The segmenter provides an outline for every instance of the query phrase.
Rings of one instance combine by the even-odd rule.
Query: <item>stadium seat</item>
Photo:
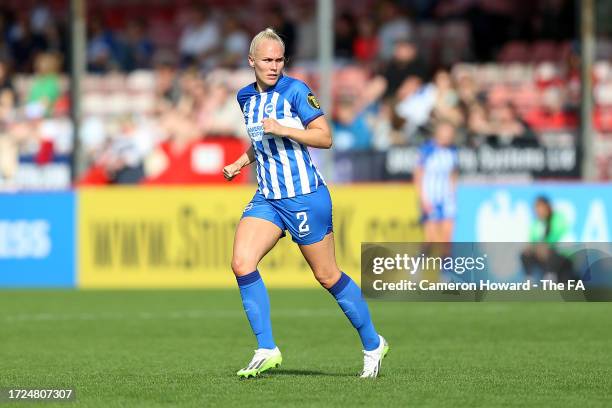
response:
[[[83,99],[83,110],[85,115],[98,116],[102,116],[107,114],[108,102],[105,94],[91,92],[84,94]]]
[[[418,45],[418,51],[420,56],[426,63],[431,64],[438,62],[439,54],[439,46],[440,42],[439,31],[439,27],[435,23],[429,22],[421,22],[417,24],[415,31],[415,40]]]
[[[440,30],[440,37],[439,41],[440,47],[440,63],[445,66],[448,66],[459,61],[469,60],[470,56],[470,29],[468,24],[463,21],[452,21],[443,25]]]
[[[153,71],[142,70],[138,70],[133,72],[128,75],[126,81],[127,89],[134,92],[144,92],[151,91],[155,89],[155,77]]]
[[[502,77],[501,81],[508,84],[517,85],[521,85],[527,83],[532,83],[534,75],[533,67],[529,64],[515,63],[510,63],[502,66]]]
[[[537,41],[532,45],[530,53],[530,60],[536,62],[557,62],[561,60],[561,55],[560,50],[558,46],[555,42],[551,41]]]
[[[152,114],[155,108],[155,95],[147,93],[141,93],[136,95],[135,95],[130,98],[130,109],[132,113],[136,113],[145,115]]]
[[[598,60],[608,60],[612,59],[612,40],[605,38],[597,38],[595,52],[595,58]]]
[[[527,43],[519,41],[511,41],[504,45],[499,53],[497,58],[498,62],[504,63],[519,62],[523,63],[527,62],[531,60],[530,49],[529,45]]]
[[[593,77],[596,83],[605,82],[612,79],[611,69],[609,61],[595,61],[593,68]]]
[[[612,82],[606,82],[604,83],[600,83],[594,86],[594,95],[595,103],[599,105],[606,106],[612,106]]]
[[[107,104],[109,105],[107,109],[107,113],[110,114],[120,116],[132,111],[132,99],[130,94],[126,92],[115,92],[107,96]]]

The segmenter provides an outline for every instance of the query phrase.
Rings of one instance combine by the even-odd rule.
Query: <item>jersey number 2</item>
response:
[[[304,233],[309,232],[309,225],[307,225],[308,218],[307,217],[307,213],[305,212],[300,212],[296,213],[296,218],[301,221],[298,228],[299,232]]]

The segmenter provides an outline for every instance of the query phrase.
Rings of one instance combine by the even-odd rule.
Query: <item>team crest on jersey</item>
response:
[[[273,113],[274,109],[274,105],[272,103],[268,103],[270,104],[265,105],[264,110],[265,114],[269,116]]]
[[[320,109],[320,105],[317,99],[312,93],[308,93],[307,98],[309,105],[316,109]]]

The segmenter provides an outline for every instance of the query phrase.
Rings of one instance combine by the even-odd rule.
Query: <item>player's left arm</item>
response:
[[[459,178],[459,160],[458,151],[456,147],[453,147],[453,169],[450,176],[451,190],[452,188],[453,195],[456,195],[458,178]]]
[[[274,119],[270,118],[263,119],[264,132],[273,134],[282,137],[287,137],[299,143],[306,145],[310,147],[328,149],[332,146],[332,135],[330,127],[325,117],[322,115],[309,122],[306,129],[299,129],[283,126]]]

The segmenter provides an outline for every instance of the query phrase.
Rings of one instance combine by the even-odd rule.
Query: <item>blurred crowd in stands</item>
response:
[[[546,131],[576,130],[580,88],[574,2],[569,0],[535,0],[527,3],[510,0],[434,0],[336,2],[333,90],[333,103],[327,115],[333,122],[336,151],[386,149],[396,145],[421,144],[434,120],[451,121],[458,130],[457,144],[468,146],[536,146],[546,142]],[[123,183],[139,182],[163,171],[171,151],[179,151],[195,141],[212,136],[234,137],[248,141],[234,92],[254,79],[245,60],[252,35],[262,27],[273,26],[286,41],[287,73],[304,80],[316,91],[318,86],[316,2],[298,1],[286,8],[267,0],[253,2],[253,8],[233,0],[222,2],[131,1],[89,0],[86,59],[89,72],[83,83],[82,145],[89,168],[86,179]],[[15,172],[21,156],[43,164],[72,154],[68,69],[68,17],[66,1],[8,0],[0,5],[0,175],[9,180]],[[597,48],[599,61],[594,72],[596,112],[595,122],[599,132],[612,131],[612,46],[602,40]],[[599,29],[607,30],[605,21]]]

